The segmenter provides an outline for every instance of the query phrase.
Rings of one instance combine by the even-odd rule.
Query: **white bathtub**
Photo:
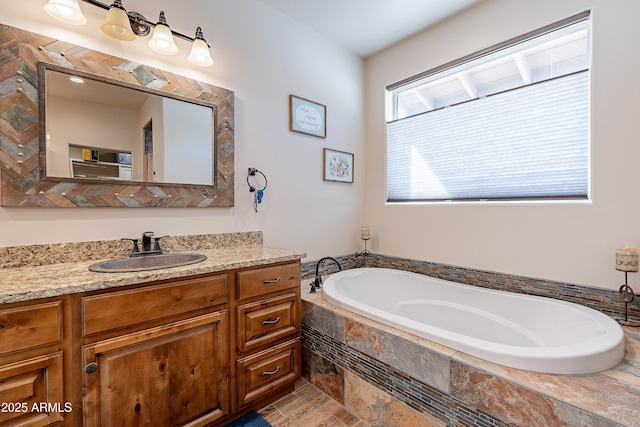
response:
[[[558,374],[578,374],[598,372],[614,367],[625,357],[624,334],[621,327],[611,318],[595,310],[568,302],[459,284],[399,270],[371,268],[341,271],[324,279],[323,297],[332,304],[468,354],[502,365],[534,371]]]

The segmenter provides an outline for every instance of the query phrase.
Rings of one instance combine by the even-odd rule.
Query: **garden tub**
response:
[[[600,312],[577,304],[548,298],[495,290],[451,282],[420,274],[398,270],[378,268],[363,268],[341,271],[325,279],[322,296],[331,304],[476,357],[506,366],[539,372],[559,374],[579,374],[592,373],[612,368],[622,361],[625,350],[623,330],[617,322]]]

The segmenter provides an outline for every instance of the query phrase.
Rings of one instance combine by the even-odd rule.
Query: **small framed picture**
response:
[[[290,131],[301,133],[322,138],[326,138],[326,106],[294,95],[290,95]]]
[[[354,182],[353,174],[354,162],[354,155],[351,153],[325,148],[323,150],[323,179],[327,181],[334,181],[352,183]]]

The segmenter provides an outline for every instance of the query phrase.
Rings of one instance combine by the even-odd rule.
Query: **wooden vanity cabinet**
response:
[[[86,343],[82,348],[84,426],[113,427],[147,425],[160,426],[205,426],[228,414],[228,321],[227,316],[228,284],[227,273],[199,278],[174,281],[168,283],[84,297],[82,301],[83,313],[83,331]]]
[[[12,304],[0,305],[0,406],[0,427],[57,425],[65,427],[180,426],[221,426],[252,409],[259,409],[291,391],[301,372],[300,300],[300,261],[239,269],[189,278],[169,280]]]
[[[300,271],[299,262],[252,269],[238,272],[236,278],[236,383],[236,399],[234,408],[243,408],[255,402],[262,402],[280,391],[290,391],[301,374],[301,316]]]
[[[111,339],[83,347],[84,379],[84,426],[135,426],[139,425],[170,426],[184,425],[195,426],[205,426],[227,414],[226,361],[226,312],[216,312]]]
[[[70,412],[74,409],[71,400],[71,382],[64,377],[65,371],[70,374],[70,331],[66,329],[69,305],[68,299],[61,298],[28,303],[23,303],[0,306],[0,426],[44,426],[55,423],[68,425],[72,424]]]

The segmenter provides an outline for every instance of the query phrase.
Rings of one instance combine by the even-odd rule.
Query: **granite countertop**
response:
[[[305,256],[303,252],[257,244],[208,249],[202,249],[182,252],[196,252],[207,256],[206,260],[200,263],[185,266],[138,272],[116,273],[100,273],[88,271],[88,267],[97,261],[70,262],[0,269],[0,304],[10,303],[104,289],[168,279],[178,278],[275,263],[299,260]]]

